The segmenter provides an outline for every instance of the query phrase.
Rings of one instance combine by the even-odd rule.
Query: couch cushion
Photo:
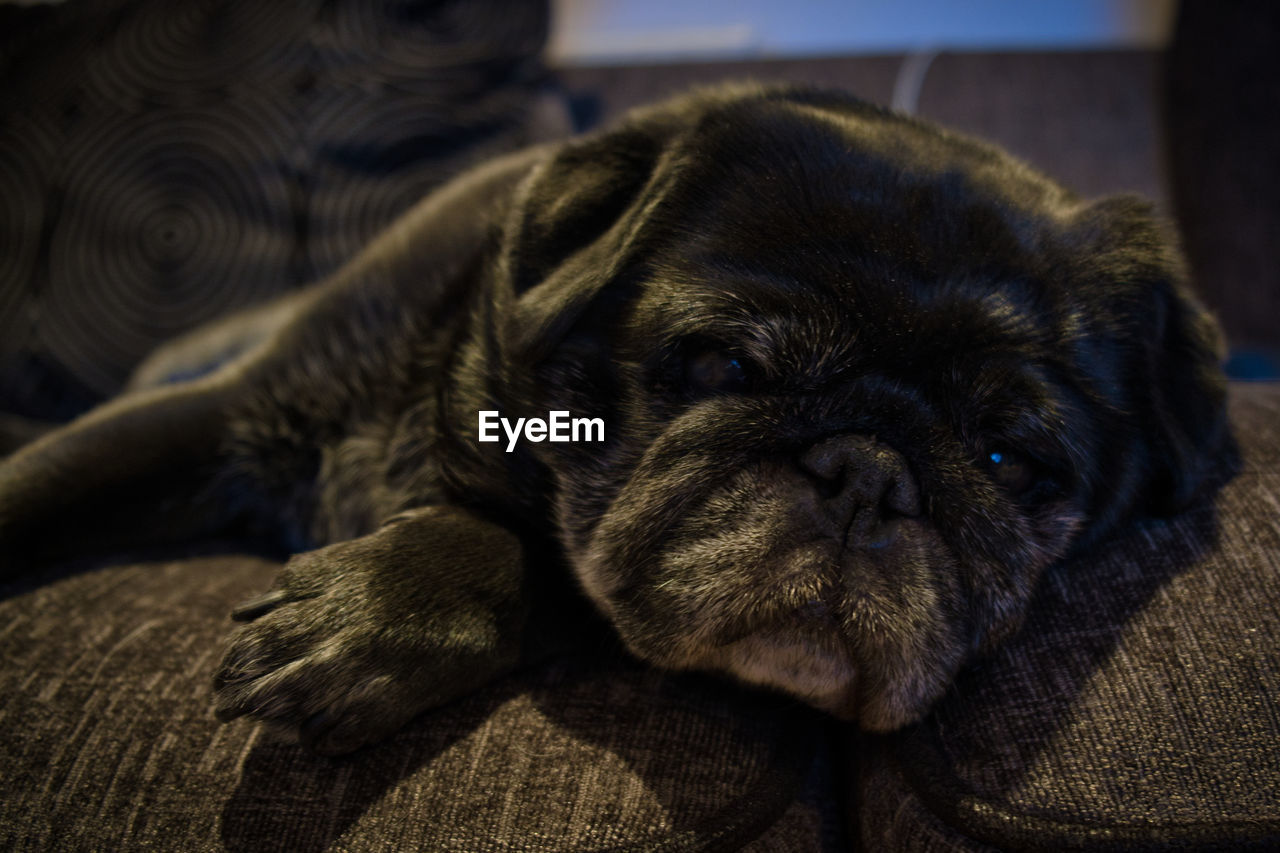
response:
[[[854,790],[857,831],[868,850],[1032,849],[1269,848],[1280,840],[1280,384],[1236,384],[1232,390],[1232,415],[1243,456],[1242,470],[1215,499],[1173,520],[1142,523],[1096,554],[1061,567],[1046,579],[1027,624],[1014,641],[964,675],[924,723],[890,737],[860,737],[850,748],[861,769]]]
[[[0,727],[0,850],[317,850],[701,849],[840,850],[840,821],[830,779],[826,722],[789,702],[704,680],[663,676],[606,651],[535,668],[421,718],[388,742],[337,761],[315,757],[243,720],[222,726],[212,716],[210,686],[232,605],[266,588],[276,565],[250,557],[209,556],[50,572],[5,589],[0,606]]]

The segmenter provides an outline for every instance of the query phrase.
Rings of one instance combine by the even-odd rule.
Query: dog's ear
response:
[[[1171,514],[1188,506],[1211,477],[1221,470],[1231,449],[1227,415],[1226,381],[1221,367],[1225,347],[1218,324],[1186,286],[1175,279],[1157,283],[1153,289],[1153,333],[1148,350],[1148,372],[1152,379],[1145,404],[1153,430],[1153,473],[1148,485],[1148,506],[1158,513]]]
[[[1139,500],[1145,510],[1159,514],[1173,514],[1189,505],[1209,480],[1230,463],[1234,447],[1228,429],[1226,380],[1221,367],[1226,348],[1219,325],[1191,290],[1183,262],[1170,231],[1153,214],[1150,204],[1136,197],[1116,196],[1093,203],[1083,214],[1095,236],[1102,235],[1095,246],[1099,273],[1108,279],[1109,304],[1107,308],[1131,366],[1127,380],[1130,410],[1139,420],[1140,441],[1147,446],[1148,462],[1145,486]]]
[[[605,235],[620,218],[648,181],[662,146],[659,136],[634,127],[567,144],[533,174],[524,190],[507,250],[512,287],[520,295],[542,282],[571,255]]]
[[[617,277],[631,255],[650,203],[662,191],[657,173],[669,136],[660,123],[639,121],[609,132],[568,143],[527,177],[507,224],[503,254],[503,271],[513,306],[506,316],[505,338],[510,356],[531,363],[546,355],[608,282]]]

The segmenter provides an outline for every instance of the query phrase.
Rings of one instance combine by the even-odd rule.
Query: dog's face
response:
[[[1142,204],[1124,199],[1088,204],[993,149],[837,97],[775,91],[694,98],[569,149],[531,180],[508,260],[517,302],[509,337],[514,369],[533,364],[527,392],[537,409],[566,409],[606,420],[606,444],[539,446],[553,477],[559,530],[580,583],[634,653],[663,667],[717,670],[780,689],[875,731],[915,720],[937,698],[965,661],[1016,629],[1041,571],[1138,508],[1177,508],[1194,494],[1223,439],[1223,396],[1214,326],[1184,291],[1176,259]]]

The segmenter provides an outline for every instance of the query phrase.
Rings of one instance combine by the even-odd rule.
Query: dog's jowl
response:
[[[17,453],[0,466],[0,544],[7,573],[68,542],[95,549],[165,536],[186,539],[244,524],[296,551],[271,591],[243,606],[215,685],[222,717],[248,716],[295,730],[318,751],[343,752],[387,735],[414,714],[463,694],[519,665],[541,607],[574,597],[593,607],[633,654],[662,668],[715,671],[780,691],[875,731],[896,728],[923,715],[963,665],[1016,630],[1043,570],[1141,513],[1174,513],[1204,489],[1228,446],[1217,328],[1190,292],[1179,257],[1148,204],[1131,196],[1084,200],[995,148],[832,92],[746,87],[701,92],[634,113],[613,129],[489,162],[432,194],[334,276],[308,290],[165,347],[138,374],[171,377],[218,341],[236,340],[240,351],[214,372],[185,384],[137,389]]]

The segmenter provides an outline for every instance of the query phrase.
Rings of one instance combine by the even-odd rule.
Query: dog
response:
[[[214,686],[221,719],[246,716],[292,730],[318,753],[340,754],[385,737],[418,713],[465,694],[521,665],[539,616],[584,600],[635,656],[660,668],[717,672],[790,695],[870,731],[890,731],[921,717],[963,666],[1017,630],[1040,575],[1140,514],[1175,513],[1209,488],[1229,446],[1219,328],[1192,294],[1177,249],[1147,203],[1128,196],[1085,201],[998,149],[832,91],[742,86],[700,91],[635,112],[605,131],[507,156],[463,175],[426,198],[329,280],[166,346],[140,367],[131,391],[11,456],[0,469],[0,538],[10,571],[69,539],[82,549],[209,535],[240,524],[294,552],[270,592],[244,605]]]

